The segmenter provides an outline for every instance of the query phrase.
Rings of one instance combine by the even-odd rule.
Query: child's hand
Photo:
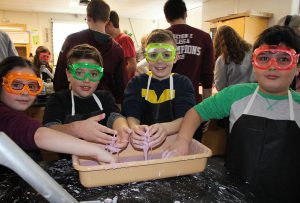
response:
[[[147,130],[150,127],[146,125],[136,125],[132,126],[132,128],[133,131],[130,138],[132,146],[135,148],[139,149],[143,149],[145,138],[145,134]]]
[[[150,147],[154,147],[158,146],[165,141],[166,138],[168,134],[167,131],[162,124],[158,123],[156,124],[154,124],[149,127],[150,143]]]
[[[97,149],[95,157],[96,158],[98,162],[112,163],[116,163],[117,161],[115,157],[113,157],[113,155],[105,150],[106,149],[100,148],[102,147],[97,146]]]
[[[186,140],[181,138],[177,138],[175,142],[170,146],[165,149],[162,155],[162,158],[168,158],[172,157],[179,156],[187,155],[189,151],[189,147],[190,143]]]
[[[105,118],[105,114],[101,114],[96,116],[88,118],[88,119],[81,121],[74,122],[74,125],[78,133],[77,133],[80,138],[82,138],[87,141],[104,144],[109,144],[113,143],[112,136],[110,136],[116,133],[116,131],[106,127],[97,122]]]
[[[116,147],[122,149],[126,148],[128,145],[130,137],[130,135],[132,132],[132,130],[126,125],[124,125],[117,129],[117,140],[115,146]]]

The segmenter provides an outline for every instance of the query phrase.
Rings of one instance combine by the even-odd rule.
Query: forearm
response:
[[[54,130],[60,131],[60,132],[68,134],[78,138],[79,137],[77,133],[78,132],[76,126],[75,122],[71,122],[73,123],[65,124],[59,125],[61,124],[53,125],[52,125],[48,127]]]
[[[192,139],[197,128],[198,128],[202,121],[201,117],[199,115],[194,108],[191,108],[186,114],[183,119],[180,130],[179,129],[178,137],[186,141],[190,142]]]
[[[175,120],[170,122],[161,123],[162,126],[166,129],[167,133],[167,135],[171,135],[177,133],[178,133],[179,130],[182,122],[183,118],[179,118]]]
[[[212,94],[212,88],[208,89],[203,89],[203,100],[211,96]]]
[[[140,123],[141,122],[137,119],[133,117],[128,117],[127,120],[129,127],[132,128],[136,125],[139,125]]]
[[[118,118],[113,122],[112,129],[116,130],[121,127],[124,126],[129,127],[127,121],[125,117],[120,117]]]
[[[40,148],[46,150],[60,153],[64,153],[77,155],[84,156],[95,156],[98,149],[94,148],[99,146],[96,145],[86,141],[55,130],[47,128],[41,127],[36,132],[34,137],[36,145]]]

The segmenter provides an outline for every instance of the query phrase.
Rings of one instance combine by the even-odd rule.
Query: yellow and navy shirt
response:
[[[238,120],[243,113],[250,99],[258,85],[257,83],[247,83],[245,84],[241,84],[233,85],[224,89],[215,95],[206,99],[194,107],[203,120],[216,119],[220,119],[229,116],[230,122],[230,130],[235,122]],[[276,120],[290,120],[289,104],[288,99],[288,95],[272,95],[263,93],[259,90],[248,113],[250,115],[262,117],[271,119]],[[298,126],[300,126],[300,94],[290,89],[292,95],[295,120]]]
[[[187,111],[195,105],[194,89],[192,84],[190,80],[185,76],[177,74],[173,74],[173,80],[174,86],[173,91],[172,98],[170,98],[170,79],[159,80],[152,77],[148,93],[148,97],[147,101],[145,100],[147,90],[148,74],[143,74],[139,76],[134,77],[128,84],[125,90],[125,98],[123,102],[123,108],[122,106],[124,116],[129,117],[133,117],[140,120],[144,114],[147,102],[149,102],[154,105],[158,105],[164,102],[168,101],[172,101],[173,112],[176,119],[184,116]]]

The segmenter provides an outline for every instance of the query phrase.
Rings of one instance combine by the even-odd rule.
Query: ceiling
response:
[[[79,6],[79,0],[0,0],[0,11],[6,11],[4,10],[13,11],[40,12],[61,13],[81,14],[85,14],[86,6]],[[121,17],[135,18],[152,19],[159,19],[164,17],[163,10],[164,0],[105,0],[110,6],[112,10],[116,10]],[[186,5],[188,10],[196,8],[202,6],[202,3],[208,0],[185,0]]]

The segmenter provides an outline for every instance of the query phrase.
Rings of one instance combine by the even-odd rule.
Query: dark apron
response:
[[[103,108],[101,103],[98,97],[94,94],[93,93],[93,97],[99,108],[99,110],[84,114],[76,114],[75,111],[75,105],[73,92],[71,91],[72,109],[71,114],[67,115],[64,121],[64,124],[71,123],[71,122],[85,120],[91,117],[101,114],[103,112]]]
[[[151,74],[148,79],[147,90],[147,92],[145,98],[146,102],[145,106],[145,110],[143,116],[141,120],[141,124],[151,125],[157,123],[169,122],[173,120],[174,120],[175,116],[174,116],[172,100],[172,95],[170,96],[170,100],[161,103],[157,103],[153,104],[147,100],[148,96],[148,91],[150,86],[151,80]],[[173,90],[173,77],[174,76],[170,75],[170,91],[172,94]]]
[[[75,114],[75,105],[73,92],[71,90],[71,94],[72,108],[71,114],[67,115],[64,121],[64,124],[66,124],[77,121],[85,120],[93,116],[94,116],[98,115],[102,113],[103,109],[102,105],[98,97],[94,94],[93,95],[94,98],[96,103],[98,104],[100,110],[95,111],[85,114]],[[71,159],[71,156],[68,154],[60,153],[59,156],[62,159]],[[100,120],[99,123],[101,122]],[[102,121],[103,123],[103,120]]]
[[[292,202],[300,200],[300,155],[299,151],[300,139],[300,130],[297,124],[294,120],[276,120],[244,114],[234,123],[228,141],[226,162],[226,166],[230,173],[249,183],[251,190],[252,188],[257,197],[267,200],[272,198],[277,201],[282,202]],[[290,110],[294,111],[291,106]],[[289,100],[293,99],[289,96]]]

